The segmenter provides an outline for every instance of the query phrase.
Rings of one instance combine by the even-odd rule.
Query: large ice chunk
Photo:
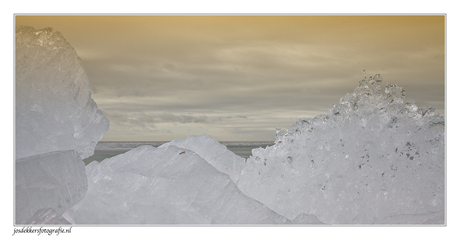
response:
[[[18,26],[16,30],[15,41],[16,52],[15,57],[16,62],[15,87],[15,167],[15,223],[22,224],[56,223],[63,222],[60,215],[84,197],[87,187],[87,180],[82,159],[92,155],[96,144],[108,129],[109,121],[96,106],[95,102],[91,99],[89,82],[80,59],[72,47],[60,33],[48,28],[37,30],[31,27]]]
[[[277,214],[259,202],[244,195],[228,175],[218,171],[205,160],[196,153],[190,150],[171,145],[158,148],[150,146],[142,146],[98,163],[94,161],[86,166],[86,171],[88,178],[88,191],[84,199],[67,211],[65,215],[73,224],[171,224],[180,223],[184,224],[237,223],[289,223],[289,220]]]
[[[43,220],[43,209],[48,209],[45,213],[49,216],[50,210],[54,214],[52,218],[58,218],[68,209],[83,198],[87,189],[87,180],[85,172],[84,163],[80,158],[73,150],[64,151],[48,153],[16,160],[15,172],[15,191],[16,223],[20,224],[31,223],[36,223],[41,219]]]
[[[37,30],[31,27],[18,26],[16,30],[15,40],[16,54],[15,94],[16,116],[16,158],[22,158],[54,151],[75,150],[82,159],[92,155],[96,144],[108,129],[109,121],[97,107],[96,103],[91,99],[89,81],[83,67],[80,59],[75,51],[60,33],[48,28]]]
[[[297,215],[303,213],[316,215],[324,223],[443,223],[444,211],[444,118],[434,113],[434,108],[419,107],[413,102],[404,103],[404,90],[394,84],[387,84],[384,92],[381,91],[381,75],[368,79],[363,79],[353,93],[348,94],[340,99],[340,105],[332,104],[327,115],[320,115],[314,118],[301,119],[283,133],[279,134],[274,145],[266,148],[254,149],[238,181],[238,187],[247,195],[263,203],[276,212],[290,219],[294,219]]]
[[[195,136],[191,136],[185,139],[176,139],[170,142],[164,144],[159,147],[167,147],[172,145],[193,151],[213,166],[219,171],[227,174],[236,183],[240,175],[241,171],[244,166],[245,159],[235,154],[226,148],[228,147],[221,144],[216,140],[209,136],[205,134]]]

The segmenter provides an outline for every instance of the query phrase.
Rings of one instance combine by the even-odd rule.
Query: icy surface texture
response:
[[[60,224],[58,225],[65,224],[71,224],[67,220],[58,214],[54,209],[50,208],[39,209],[27,222],[27,225],[31,224],[35,225],[36,224]]]
[[[294,224],[309,224],[307,225],[316,224],[324,224],[324,223],[320,221],[318,217],[315,215],[310,214],[306,214],[302,213],[303,214],[300,214],[294,219],[289,223]]]
[[[109,122],[91,99],[89,82],[80,60],[75,51],[59,32],[55,32],[50,28],[36,30],[30,27],[20,27],[16,27],[15,44],[16,49],[15,110],[15,145],[16,149],[15,188],[15,222],[21,224],[41,224],[66,222],[60,216],[84,197],[87,189],[87,181],[83,159],[93,154],[94,147],[108,129]]]
[[[16,223],[20,224],[31,223],[39,223],[39,219],[48,221],[52,210],[54,211],[52,218],[57,219],[72,206],[83,198],[87,189],[87,181],[84,163],[74,151],[70,150],[68,151],[54,152],[20,159],[16,159],[15,190]],[[42,209],[48,209],[46,212]]]
[[[18,26],[16,30],[16,39],[15,43],[16,51],[16,95],[16,158],[22,158],[54,151],[75,150],[82,159],[93,155],[94,147],[108,129],[109,121],[97,107],[90,95],[90,85],[80,59],[75,51],[60,33],[48,28],[37,30],[31,27],[24,27]]]
[[[383,93],[381,89],[382,78],[377,75],[373,78],[363,79],[355,90],[340,99],[340,104],[331,104],[328,114],[306,119],[301,119],[283,133],[279,133],[275,145],[265,148],[254,149],[243,170],[237,185],[247,195],[263,203],[276,212],[290,219],[294,219],[299,213],[314,214],[324,223],[405,223],[442,223],[444,218],[444,118],[434,113],[434,108],[419,107],[413,102],[403,103],[404,90],[394,84],[387,84]]]
[[[274,212],[259,202],[244,195],[237,187],[227,174],[222,173],[217,170],[195,152],[172,145],[159,148],[145,145],[131,150],[125,153],[105,160],[99,163],[93,161],[85,167],[88,179],[88,191],[84,199],[67,211],[64,216],[71,222],[77,224],[189,224],[232,223],[286,223],[290,221]]]
[[[164,144],[160,146],[160,148],[169,146],[173,145],[182,148],[190,150],[196,153],[217,169],[219,171],[227,174],[236,183],[240,175],[241,171],[245,164],[245,159],[235,154],[226,148],[228,147],[221,144],[216,140],[209,136],[205,134],[195,136],[191,136],[185,139],[176,139],[170,142]]]

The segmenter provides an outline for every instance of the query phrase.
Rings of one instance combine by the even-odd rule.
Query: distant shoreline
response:
[[[161,145],[171,141],[100,141],[96,146],[93,155],[83,160],[87,166],[92,161],[100,162],[105,159],[113,157],[117,155],[122,154],[132,149],[145,145],[150,145],[154,147],[158,147]],[[264,148],[268,146],[274,145],[274,141],[222,141],[221,144],[224,145],[231,151],[237,155],[244,158],[249,158],[252,153],[252,149],[261,147]]]

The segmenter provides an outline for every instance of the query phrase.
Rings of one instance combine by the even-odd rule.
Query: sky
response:
[[[326,114],[330,105],[338,102],[342,96],[353,91],[363,77],[363,69],[370,76],[382,74],[383,84],[394,83],[406,90],[405,101],[415,101],[418,106],[433,106],[440,115],[445,115],[445,15],[283,15],[192,15],[184,16],[176,15],[62,16],[34,16],[16,15],[14,24],[31,26],[37,29],[48,27],[60,32],[75,49],[82,61],[90,82],[92,97],[110,122],[110,128],[101,141],[166,141],[205,133],[220,141],[274,141],[276,128],[287,129],[300,118],[314,117],[320,114]]]

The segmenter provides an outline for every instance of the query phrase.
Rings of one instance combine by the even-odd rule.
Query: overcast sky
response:
[[[363,68],[369,77],[379,73],[384,77],[383,84],[394,83],[406,90],[406,101],[415,101],[418,106],[434,106],[437,113],[444,115],[445,15],[429,16],[207,16],[37,16],[31,17],[18,15],[16,19],[16,25],[25,25],[37,28],[52,27],[55,31],[60,31],[81,57],[91,85],[92,97],[110,121],[110,128],[102,140],[109,141],[165,141],[205,133],[221,141],[239,141],[274,140],[275,127],[287,129],[298,119],[327,113],[329,105],[336,103],[347,93],[353,91],[363,77]]]

